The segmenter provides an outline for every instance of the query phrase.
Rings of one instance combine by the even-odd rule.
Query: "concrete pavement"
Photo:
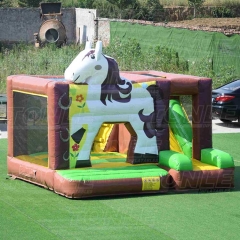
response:
[[[7,125],[6,121],[2,121],[1,119],[0,124],[0,139],[5,138],[7,138]]]
[[[229,123],[223,123],[222,121],[214,119],[212,122],[212,132],[215,133],[240,133],[240,123],[239,125],[237,121],[236,121]]]

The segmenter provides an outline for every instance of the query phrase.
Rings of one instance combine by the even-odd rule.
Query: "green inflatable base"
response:
[[[201,152],[201,162],[211,165],[221,168],[221,169],[234,167],[234,162],[232,156],[229,154],[220,150],[211,148],[206,148],[208,149],[202,149]]]
[[[171,150],[167,150],[163,151],[160,151],[159,156],[159,164],[174,169],[178,171],[189,171],[193,170],[193,167],[191,159],[185,155]]]

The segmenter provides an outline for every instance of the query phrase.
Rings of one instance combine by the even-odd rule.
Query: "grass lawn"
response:
[[[150,195],[109,198],[103,198],[83,200],[70,200],[60,196],[52,192],[31,184],[18,180],[6,180],[7,172],[6,160],[7,152],[7,139],[0,140],[0,239],[19,239],[23,240],[27,239],[31,240],[44,239],[68,239],[72,240],[77,239],[91,240],[110,239],[165,239],[219,239],[239,239],[240,213],[240,158],[239,151],[240,133],[234,134],[217,134],[213,136],[213,144],[215,148],[228,152],[234,157],[236,168],[235,182],[236,188],[232,191],[208,193],[197,193]]]

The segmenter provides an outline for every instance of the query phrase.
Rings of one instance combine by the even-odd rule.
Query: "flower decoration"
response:
[[[75,143],[72,147],[72,150],[76,152],[77,151],[79,150],[79,144]]]
[[[81,94],[76,96],[76,101],[77,101],[81,103],[84,99],[83,95]]]

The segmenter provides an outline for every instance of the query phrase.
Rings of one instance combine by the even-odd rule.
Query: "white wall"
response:
[[[97,32],[96,26],[94,20],[95,19],[98,17],[98,14],[96,9],[86,9],[76,8],[76,42],[80,44],[82,44],[86,42],[86,40],[93,42],[97,36]]]

